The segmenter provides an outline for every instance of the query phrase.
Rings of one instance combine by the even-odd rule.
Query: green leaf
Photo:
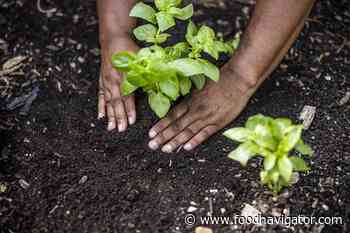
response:
[[[131,18],[132,17],[135,17],[143,19],[151,23],[156,24],[156,18],[155,16],[156,12],[151,6],[147,5],[142,2],[139,2],[133,7],[130,13]]]
[[[195,38],[196,34],[197,36],[198,30],[195,24],[191,21],[190,21],[187,27],[186,38],[187,42],[193,46],[195,46],[194,36]]]
[[[287,132],[289,132],[285,135],[280,143],[278,150],[280,151],[287,152],[293,149],[296,145],[299,140],[300,140],[302,132],[303,126],[301,125],[297,125],[299,126],[292,126],[287,129]]]
[[[245,127],[251,130],[255,130],[255,129],[258,124],[262,125],[266,125],[269,124],[270,118],[265,116],[261,114],[258,114],[254,116],[248,118],[247,122],[245,123]]]
[[[124,78],[121,86],[122,94],[125,96],[130,94],[134,92],[137,88],[137,87],[132,85],[132,84],[128,82],[127,78]]]
[[[287,156],[282,156],[278,161],[277,166],[278,164],[278,169],[280,174],[286,182],[289,182],[292,174],[293,169],[293,165],[291,161]]]
[[[296,156],[292,156],[291,158],[290,156],[290,161],[292,162],[294,170],[297,171],[302,172],[306,172],[310,170],[309,166],[308,166],[302,158]]]
[[[244,142],[248,140],[252,134],[252,132],[248,129],[241,127],[236,127],[238,128],[233,128],[225,131],[223,134],[223,135],[232,140],[239,142]]]
[[[260,174],[260,179],[262,184],[266,184],[270,181],[269,180],[268,172],[264,171],[261,171]]]
[[[198,59],[198,60],[202,65],[203,74],[212,80],[216,82],[219,80],[220,76],[220,72],[218,67],[206,60],[202,59]]]
[[[158,12],[156,15],[156,17],[159,28],[160,31],[163,32],[174,26],[175,26],[175,20],[173,16],[172,15],[165,12]]]
[[[155,39],[155,41],[157,44],[164,43],[171,35],[167,33],[162,33],[158,35],[157,35]]]
[[[261,147],[269,149],[273,151],[276,149],[277,145],[277,143],[273,137],[272,138],[271,130],[268,123],[266,124],[261,124],[259,123],[255,126],[253,140]]]
[[[154,26],[150,24],[147,24],[140,26],[134,29],[133,32],[136,38],[141,41],[145,41],[151,43],[155,42],[155,37],[157,33],[157,28]]]
[[[146,79],[140,74],[133,70],[131,70],[126,74],[126,78],[129,83],[136,87],[142,87],[147,85],[148,83]]]
[[[281,140],[286,132],[287,132],[287,130],[292,124],[291,120],[286,118],[278,118],[271,121],[271,125],[272,135],[279,140]]]
[[[216,60],[218,60],[219,56],[219,52],[216,48],[213,43],[208,43],[204,45],[204,52],[208,53],[211,56]]]
[[[185,7],[181,9],[173,7],[169,9],[169,13],[173,15],[178,19],[182,20],[186,20],[192,17],[193,15],[193,6],[194,5],[190,4]]]
[[[182,76],[179,77],[180,91],[183,96],[187,95],[190,91],[192,86],[192,82],[191,81],[188,77]]]
[[[170,108],[171,105],[169,99],[160,92],[156,93],[152,92],[153,93],[150,93],[148,100],[151,108],[156,114],[159,118],[163,118],[168,112]]]
[[[221,41],[215,41],[214,44],[215,49],[219,52],[228,53],[232,50],[231,49],[230,46],[226,45],[228,44]]]
[[[311,156],[315,153],[314,152],[310,146],[304,143],[302,139],[300,139],[297,144],[295,148],[297,151],[304,155],[308,155]]]
[[[157,8],[158,9],[161,11],[167,11],[169,8],[174,7],[175,7],[181,4],[182,0],[156,0],[154,1]]]
[[[237,33],[234,39],[231,40],[225,43],[226,44],[228,48],[228,52],[232,54],[235,50],[236,51],[239,46],[240,42],[240,35],[241,34]]]
[[[230,153],[229,153],[228,157],[241,163],[242,166],[246,166],[249,159],[253,157],[255,155],[254,151],[256,150],[256,145],[248,141],[240,145],[239,146],[239,147]]]
[[[272,169],[275,165],[276,161],[276,155],[272,153],[269,154],[269,155],[264,158],[264,163],[263,161],[264,169],[268,171]]]
[[[166,50],[169,56],[174,59],[178,59],[184,55],[188,53],[189,47],[187,43],[185,42],[181,42],[166,48]]]
[[[214,81],[218,81],[219,79],[220,74],[219,70],[216,66],[209,62],[203,59],[196,59],[186,58],[182,58],[174,61],[169,64],[171,66],[178,70],[181,73],[186,76],[191,76],[201,74],[203,74],[208,77]]]
[[[180,58],[182,59],[178,59],[168,64],[171,66],[178,70],[178,71],[186,76],[191,76],[204,73],[204,69],[202,63],[197,60],[189,58]]]
[[[197,35],[198,41],[202,44],[210,43],[213,44],[215,37],[215,33],[213,29],[207,26],[203,25],[204,26],[201,26],[199,30]]]
[[[179,84],[177,78],[171,78],[173,79],[168,78],[170,79],[166,79],[160,82],[159,83],[160,89],[162,92],[173,100],[176,100],[179,96]]]
[[[134,61],[136,57],[133,53],[125,51],[124,51],[117,53],[112,56],[112,63],[113,67],[120,71],[126,71],[130,70],[129,64],[133,61]]]
[[[269,172],[269,176],[270,180],[274,183],[277,183],[279,180],[280,173],[279,173],[278,169],[275,168],[270,171]]]
[[[193,82],[195,86],[198,90],[202,90],[205,85],[206,81],[206,79],[204,75],[198,74],[200,75],[195,75],[190,77],[191,81]]]

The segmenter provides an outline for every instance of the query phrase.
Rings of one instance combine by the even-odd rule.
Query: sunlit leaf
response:
[[[287,156],[282,156],[278,161],[277,166],[278,164],[278,169],[280,174],[284,179],[287,182],[289,182],[292,174],[293,169],[293,165],[291,161]]]
[[[254,152],[256,148],[255,149],[255,145],[248,141],[238,146],[238,148],[231,152],[228,156],[229,158],[237,161],[241,163],[242,166],[246,166],[249,159],[256,155]]]
[[[233,128],[225,131],[223,134],[223,135],[232,140],[239,142],[244,142],[249,139],[249,138],[252,134],[252,131],[248,129],[241,127],[236,127],[238,128]]]
[[[160,31],[163,32],[174,26],[175,26],[175,20],[173,16],[172,15],[165,12],[158,12],[156,15],[156,17],[159,28]]]
[[[145,41],[151,43],[155,42],[155,37],[157,33],[157,28],[154,26],[150,24],[147,24],[140,26],[134,29],[133,32],[136,38],[141,41]]]
[[[309,171],[310,169],[309,167],[302,158],[296,156],[292,156],[291,158],[290,156],[290,161],[291,161],[293,165],[293,169],[296,171],[303,172]]]
[[[139,2],[133,7],[130,13],[131,18],[132,17],[135,17],[143,19],[151,23],[155,24],[157,22],[155,16],[156,12],[151,6],[147,5],[142,2]]]
[[[164,95],[160,92],[156,93],[153,92],[149,94],[149,96],[148,100],[151,108],[156,114],[159,118],[162,118],[167,114],[169,110],[171,105],[169,99]]]
[[[135,56],[133,53],[125,51],[117,53],[112,56],[112,63],[113,67],[114,67],[120,71],[127,71],[130,69],[129,64],[133,61],[135,60]]]

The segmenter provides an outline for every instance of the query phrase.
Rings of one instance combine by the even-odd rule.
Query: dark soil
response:
[[[300,176],[299,182],[275,200],[258,181],[260,160],[253,160],[245,170],[225,156],[237,146],[218,133],[192,153],[181,152],[169,155],[151,151],[147,147],[147,131],[157,120],[148,107],[142,95],[137,98],[138,122],[125,133],[107,133],[102,122],[96,121],[97,83],[99,67],[97,21],[95,10],[95,1],[51,0],[42,2],[43,8],[55,7],[57,11],[51,16],[37,11],[36,1],[24,0],[0,0],[0,38],[8,43],[8,51],[0,50],[0,64],[13,56],[22,55],[30,56],[33,60],[27,61],[25,76],[14,79],[16,91],[29,76],[34,80],[29,86],[40,83],[40,94],[34,103],[28,116],[21,116],[15,112],[2,111],[0,119],[3,126],[1,132],[0,183],[8,188],[0,196],[0,233],[55,232],[139,232],[143,233],[172,232],[193,232],[195,226],[186,226],[183,220],[192,201],[198,204],[195,216],[207,216],[210,201],[213,206],[213,215],[231,216],[240,213],[245,203],[252,205],[261,210],[266,207],[265,214],[269,215],[274,212],[289,211],[291,216],[342,216],[344,224],[323,226],[305,225],[288,228],[281,226],[209,226],[219,232],[260,232],[349,232],[350,228],[350,107],[349,102],[341,105],[339,101],[350,91],[350,5],[347,0],[318,2],[300,37],[280,67],[257,93],[243,113],[229,127],[241,125],[249,116],[260,113],[272,116],[285,116],[297,121],[304,104],[317,107],[316,116],[309,130],[304,133],[305,141],[312,145],[317,154],[311,161],[312,170],[309,174]],[[215,5],[215,1],[198,1],[196,21],[204,22],[230,36],[246,25],[251,5],[228,0]]]

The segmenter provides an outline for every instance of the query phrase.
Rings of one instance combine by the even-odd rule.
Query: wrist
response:
[[[101,46],[102,47],[103,47],[110,44],[114,41],[122,41],[131,40],[128,32],[120,31],[111,31],[110,30],[106,31],[100,32],[99,38],[99,42]]]
[[[257,89],[260,83],[259,81],[259,77],[260,77],[257,71],[253,67],[248,64],[246,64],[241,61],[231,61],[225,65],[224,68],[228,70],[228,74],[229,72],[233,78],[234,77],[236,85],[238,85],[238,87],[243,93],[253,90],[253,91]]]

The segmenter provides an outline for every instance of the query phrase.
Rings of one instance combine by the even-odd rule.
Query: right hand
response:
[[[118,72],[112,67],[111,60],[112,55],[121,51],[127,51],[136,52],[138,49],[137,45],[129,38],[113,38],[107,42],[101,42],[101,64],[99,81],[98,104],[98,119],[101,119],[107,116],[108,122],[107,130],[110,131],[117,128],[119,132],[125,131],[129,125],[134,124],[136,120],[136,114],[134,97],[133,95],[123,96],[121,92],[121,86],[123,78],[122,74]]]

